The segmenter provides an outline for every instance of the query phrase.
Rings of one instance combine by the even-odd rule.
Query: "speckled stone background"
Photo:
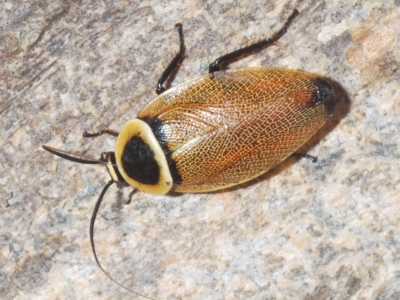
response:
[[[187,55],[171,86],[207,72],[208,63],[220,55],[265,37],[279,27],[295,7],[302,12],[278,45],[231,64],[231,68],[242,66],[271,66],[304,70],[326,76],[338,83],[339,104],[333,118],[302,150],[319,157],[318,163],[290,158],[277,168],[253,182],[231,190],[207,194],[154,196],[136,192],[130,205],[124,205],[129,189],[112,188],[107,195],[96,224],[96,244],[101,262],[116,280],[140,293],[158,299],[400,299],[400,293],[400,50],[400,1],[353,0],[345,1],[234,1],[162,1],[158,0],[134,1],[63,1],[5,0],[0,5],[0,293],[0,299],[127,299],[138,298],[112,283],[96,265],[91,252],[88,233],[90,217],[96,200],[109,175],[102,166],[81,165],[57,158],[41,149],[44,144],[94,157],[113,149],[114,137],[106,136],[83,140],[82,131],[109,128],[117,130],[155,96],[154,88],[160,74],[178,49],[175,22],[183,22]]]

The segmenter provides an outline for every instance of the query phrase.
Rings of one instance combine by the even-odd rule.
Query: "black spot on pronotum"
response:
[[[147,184],[154,185],[158,183],[160,174],[160,168],[154,157],[155,155],[152,149],[138,136],[134,136],[127,142],[124,148],[121,159],[123,168],[127,175],[136,181],[143,184]]]
[[[336,94],[335,90],[329,82],[325,79],[321,78],[318,78],[313,81],[315,88],[312,98],[314,105],[318,105],[322,104],[325,106],[326,110],[328,116],[332,115],[334,109],[336,104]]]

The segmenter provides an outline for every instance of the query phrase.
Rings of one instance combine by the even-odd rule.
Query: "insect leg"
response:
[[[139,190],[136,189],[132,190],[129,194],[128,199],[125,204],[127,205],[131,203],[132,202],[132,198],[134,194]]]
[[[316,163],[318,159],[317,158],[316,156],[312,156],[307,154],[295,153],[293,153],[292,156],[303,158],[305,158],[309,159],[314,163]]]
[[[89,133],[86,131],[83,132],[83,137],[95,137],[99,136],[103,134],[109,134],[113,136],[118,136],[119,134],[119,132],[113,130],[105,129],[106,130],[101,130],[97,132],[93,133]]]
[[[175,27],[178,31],[179,35],[180,42],[179,40],[180,47],[179,51],[172,60],[162,74],[157,84],[156,91],[158,95],[165,91],[167,89],[166,88],[162,86],[171,74],[183,57],[185,53],[184,36],[183,38],[182,24],[179,23],[175,25]]]
[[[272,45],[278,41],[280,37],[284,35],[293,20],[299,13],[296,8],[288,18],[283,26],[279,31],[275,33],[270,37],[266,39],[261,41],[242,48],[222,56],[218,58],[213,62],[209,66],[209,73],[214,73],[212,72],[220,71],[220,65],[226,63],[246,54],[250,54],[261,49]]]

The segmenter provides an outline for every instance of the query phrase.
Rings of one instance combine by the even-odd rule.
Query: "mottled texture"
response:
[[[57,158],[41,149],[42,143],[99,158],[100,152],[113,149],[115,138],[106,136],[89,139],[80,137],[83,130],[94,131],[106,127],[117,130],[155,97],[154,89],[159,76],[179,47],[174,24],[182,21],[188,55],[170,84],[175,85],[207,72],[208,64],[221,54],[258,40],[279,28],[295,7],[301,12],[278,45],[232,63],[229,68],[264,66],[302,70],[328,77],[338,82],[339,104],[333,116],[302,150],[319,158],[318,163],[290,158],[258,180],[237,188],[210,194],[154,196],[142,193],[134,194],[131,205],[124,205],[130,190],[111,188],[98,215],[95,238],[100,260],[115,279],[141,293],[160,299],[397,299],[400,293],[400,143],[399,134],[400,96],[400,10],[399,1],[242,1],[46,1],[18,0],[1,2],[0,18],[0,299],[130,299],[135,297],[114,284],[96,267],[91,253],[88,232],[90,216],[97,198],[108,177],[105,167],[76,164]]]

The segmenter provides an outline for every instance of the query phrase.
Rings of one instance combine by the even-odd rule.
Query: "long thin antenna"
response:
[[[81,163],[84,164],[100,164],[107,165],[110,164],[106,161],[99,160],[95,159],[86,158],[78,154],[61,150],[60,150],[46,145],[42,145],[42,148],[53,154],[65,159],[75,162]]]
[[[112,277],[102,266],[99,261],[96,253],[94,239],[94,226],[98,210],[105,194],[107,190],[112,184],[116,182],[117,181],[111,180],[104,186],[104,187],[97,201],[91,218],[90,227],[90,240],[93,254],[96,262],[98,266],[109,279],[119,286],[128,291],[134,294],[150,300],[156,300],[154,299],[134,291],[126,287],[118,282],[114,279]]]

